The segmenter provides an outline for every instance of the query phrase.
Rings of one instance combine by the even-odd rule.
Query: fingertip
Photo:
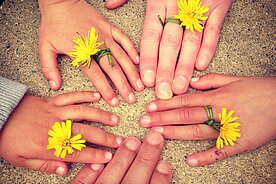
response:
[[[152,102],[148,104],[146,108],[147,110],[147,112],[156,112],[157,110],[157,104],[154,102]]]
[[[106,8],[111,10],[119,7],[126,3],[128,0],[107,0],[105,4]]]
[[[186,161],[186,162],[190,167],[194,167],[198,166],[198,160],[194,158],[190,157],[188,157]]]
[[[164,143],[162,142],[164,141],[163,137],[159,132],[155,131],[151,131],[146,135],[145,139],[149,144],[154,146],[158,146]]]
[[[55,172],[57,174],[61,176],[65,176],[67,173],[68,169],[67,165],[64,166],[63,164],[62,166],[58,166]]]
[[[184,77],[183,76],[179,76],[175,78],[172,85],[172,89],[174,94],[178,95],[183,94],[187,91],[189,84],[188,80]]]
[[[166,174],[170,175],[172,172],[172,170],[169,164],[165,161],[159,161],[157,165],[156,169],[159,173]]]
[[[205,56],[199,56],[196,62],[195,66],[197,70],[202,71],[206,69],[207,69],[207,68],[209,64],[210,63],[208,58]]]
[[[142,73],[141,77],[143,82],[146,87],[153,87],[155,83],[155,75],[156,75],[154,71],[152,70],[146,70],[146,71]]]

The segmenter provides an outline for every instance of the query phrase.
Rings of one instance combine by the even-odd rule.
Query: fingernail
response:
[[[149,125],[151,120],[149,116],[143,116],[140,121],[140,123],[146,126],[148,126]]]
[[[146,137],[147,142],[152,145],[159,145],[161,142],[163,138],[162,138],[161,134],[154,132],[150,132]]]
[[[191,78],[192,83],[193,82],[195,82],[199,81],[199,77],[193,77],[195,78]]]
[[[187,162],[189,166],[197,166],[198,162],[196,159],[188,159]]]
[[[145,71],[144,76],[143,74],[144,81],[146,84],[152,86],[150,85],[154,85],[154,79],[155,81],[154,77],[155,79],[155,73],[151,70],[147,70],[149,71]]]
[[[112,153],[108,152],[105,153],[105,157],[107,160],[111,160],[112,156]]]
[[[133,151],[134,151],[138,149],[140,145],[139,142],[133,139],[127,139],[125,144],[127,148]]]
[[[114,115],[111,115],[111,121],[115,123],[116,124],[117,124],[119,120],[118,116]]]
[[[96,171],[101,170],[99,169],[103,166],[99,164],[91,164],[90,167],[92,170]]]
[[[121,144],[123,140],[121,137],[116,137],[116,142],[118,145],[122,145]]]
[[[168,99],[172,98],[173,94],[170,86],[168,83],[160,83],[158,87],[157,88],[157,92],[156,94],[159,99],[167,100]]]
[[[65,169],[62,167],[58,167],[56,170],[56,174],[63,176],[65,175]]]
[[[142,89],[144,86],[141,80],[142,79],[138,79],[136,82],[137,87],[138,89]]]
[[[55,81],[49,81],[49,86],[50,84],[51,89],[56,89],[57,87],[57,85]]]
[[[133,103],[134,101],[135,103],[136,98],[134,94],[132,93],[130,93],[128,97],[129,101]]]
[[[157,171],[164,174],[168,174],[170,171],[170,169],[165,163],[161,162],[159,163],[158,163],[157,167]]]
[[[150,103],[148,107],[148,108],[152,113],[152,111],[156,111],[157,109],[157,105],[154,103]]]
[[[140,58],[138,54],[136,57],[136,63],[138,64],[140,62]]]
[[[112,98],[111,103],[112,106],[115,106],[119,104],[119,101],[117,97],[113,97],[115,98]]]
[[[173,82],[173,85],[176,90],[182,91],[186,88],[187,82],[186,78],[181,76],[176,78],[175,78]]]
[[[94,97],[99,98],[101,97],[100,93],[94,93],[94,95],[93,93]]]
[[[156,131],[162,134],[164,132],[164,128],[162,127],[154,127],[152,128],[155,132]]]

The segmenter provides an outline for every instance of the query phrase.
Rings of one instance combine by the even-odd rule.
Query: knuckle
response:
[[[152,161],[152,157],[151,159],[150,155],[143,155],[139,157],[138,160],[138,161],[144,165],[147,165],[151,163]]]
[[[151,41],[157,41],[161,39],[161,33],[158,32],[154,27],[148,26],[149,27],[145,27],[143,31],[142,38],[143,39],[145,39]]]
[[[216,81],[217,75],[218,74],[212,73],[210,74],[208,74],[205,76],[207,80]]]
[[[182,95],[180,98],[180,102],[181,106],[188,106],[190,102],[189,95],[185,94],[186,95]]]
[[[179,112],[180,119],[186,121],[191,119],[191,111],[188,109],[181,109]]]
[[[73,184],[85,184],[85,179],[84,178],[79,176],[80,177],[76,178],[75,179],[72,183]]]
[[[82,105],[77,105],[73,108],[76,108],[74,110],[78,112],[81,116],[85,115],[85,114],[87,111],[87,107]]]
[[[188,35],[184,36],[184,43],[187,42],[188,44],[195,45],[199,45],[200,43],[200,38],[197,36],[193,34],[186,34]]]
[[[192,125],[193,135],[195,139],[200,140],[204,138],[204,134],[203,133],[202,128],[197,125]]]
[[[80,153],[82,152],[78,151],[74,151],[71,155],[73,161],[74,159],[75,161],[79,159],[80,157]]]
[[[162,38],[162,45],[169,46],[173,47],[175,49],[179,47],[180,47],[180,39],[179,37],[175,35],[170,33],[171,34],[164,34]]]
[[[208,28],[208,25],[205,29],[205,31],[208,31],[208,34],[211,34],[217,37],[219,37],[221,31],[220,27],[216,26],[209,26]]]
[[[163,78],[168,79],[168,77],[172,77],[172,73],[174,73],[172,71],[168,69],[169,67],[164,68],[166,67],[162,68],[158,71],[158,75]]]
[[[92,79],[95,81],[100,81],[104,79],[104,75],[103,75],[102,71],[98,70],[96,70],[92,72],[91,75]]]
[[[38,170],[42,172],[45,172],[50,170],[51,166],[51,162],[45,161],[44,162],[40,167]]]

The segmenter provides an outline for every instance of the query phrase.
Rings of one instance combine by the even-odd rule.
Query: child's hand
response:
[[[156,96],[160,99],[170,99],[173,94],[182,94],[186,92],[195,67],[199,70],[203,70],[207,68],[216,50],[216,46],[218,42],[223,21],[226,14],[231,5],[231,0],[226,0],[222,1],[216,0],[202,0],[203,5],[209,7],[209,11],[203,15],[209,17],[206,22],[203,22],[205,28],[202,33],[195,31],[193,34],[190,30],[185,30],[175,23],[167,23],[164,28],[161,24],[158,18],[158,14],[164,21],[167,18],[178,14],[177,5],[177,0],[147,0],[145,22],[144,20],[143,32],[141,42],[141,59],[140,72],[142,80],[147,87],[156,85]]]
[[[102,183],[110,183],[114,184],[127,183],[154,184],[158,183],[167,184],[171,184],[172,180],[172,172],[170,167],[168,163],[164,161],[158,161],[162,150],[163,144],[163,137],[159,133],[152,131],[145,136],[145,141],[141,144],[138,138],[132,137],[127,138],[118,149],[110,163],[104,168],[104,166],[99,164],[87,164],[78,174],[72,183],[74,184],[89,183],[93,183],[97,184]]]
[[[190,84],[193,88],[201,90],[212,89],[216,89],[207,92],[188,94],[175,97],[167,101],[158,100],[150,103],[147,107],[149,114],[141,118],[140,122],[143,127],[152,127],[161,132],[164,137],[168,139],[191,140],[214,139],[218,137],[218,132],[210,126],[201,123],[207,121],[207,114],[204,107],[210,105],[213,110],[214,119],[219,122],[218,112],[220,112],[224,106],[229,110],[235,110],[234,116],[240,117],[237,121],[241,123],[240,129],[241,135],[234,146],[226,146],[219,150],[215,148],[188,156],[187,161],[188,165],[193,166],[201,166],[215,162],[240,153],[254,149],[276,138],[276,115],[275,111],[276,95],[276,77],[237,77],[214,74],[210,74],[198,78],[192,79]]]
[[[92,82],[97,89],[101,93],[103,97],[110,105],[114,106],[118,105],[119,101],[115,94],[104,73],[104,72],[110,77],[112,81],[118,89],[120,94],[127,103],[135,103],[136,99],[132,91],[131,86],[138,91],[142,91],[144,88],[139,75],[133,63],[138,64],[139,60],[138,53],[131,41],[124,33],[114,26],[109,23],[101,14],[84,0],[76,1],[72,0],[54,3],[54,4],[47,1],[40,1],[40,6],[42,18],[39,33],[39,51],[42,69],[43,74],[48,81],[52,89],[56,90],[60,88],[61,82],[61,78],[57,66],[57,54],[68,54],[73,48],[73,44],[72,40],[76,38],[78,34],[83,35],[87,35],[87,33],[91,28],[93,26],[99,34],[99,38],[98,42],[104,41],[106,43],[102,46],[110,49],[114,58],[115,66],[111,67],[106,55],[100,61],[99,65],[93,60],[90,67],[81,67],[82,70]]]
[[[0,138],[0,156],[9,162],[17,166],[49,173],[54,173],[64,175],[67,173],[67,166],[65,162],[99,163],[106,163],[111,160],[112,154],[109,152],[89,147],[83,148],[82,152],[76,151],[71,155],[67,154],[65,158],[61,159],[54,156],[54,150],[47,150],[48,138],[48,130],[52,129],[54,122],[58,121],[60,122],[69,119],[77,121],[84,120],[94,121],[113,126],[117,124],[119,120],[118,117],[110,113],[91,107],[78,104],[84,102],[94,102],[100,99],[99,93],[87,92],[76,92],[72,93],[64,94],[51,98],[44,98],[29,96],[25,96],[23,99],[13,112],[4,126],[1,131]],[[98,128],[92,126],[79,123],[72,123],[72,134],[74,135],[80,133],[87,142],[112,148],[116,148],[120,145],[122,138],[108,133]]]

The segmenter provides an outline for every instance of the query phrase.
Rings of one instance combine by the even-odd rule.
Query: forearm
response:
[[[11,113],[20,101],[26,92],[27,91],[27,87],[24,85],[10,80],[2,77],[0,75],[0,131],[3,125],[6,121]]]
[[[42,14],[44,13],[46,9],[51,8],[54,4],[55,6],[55,7],[59,5],[63,6],[65,4],[69,4],[67,5],[78,3],[76,2],[82,1],[84,0],[38,0],[40,10]]]

